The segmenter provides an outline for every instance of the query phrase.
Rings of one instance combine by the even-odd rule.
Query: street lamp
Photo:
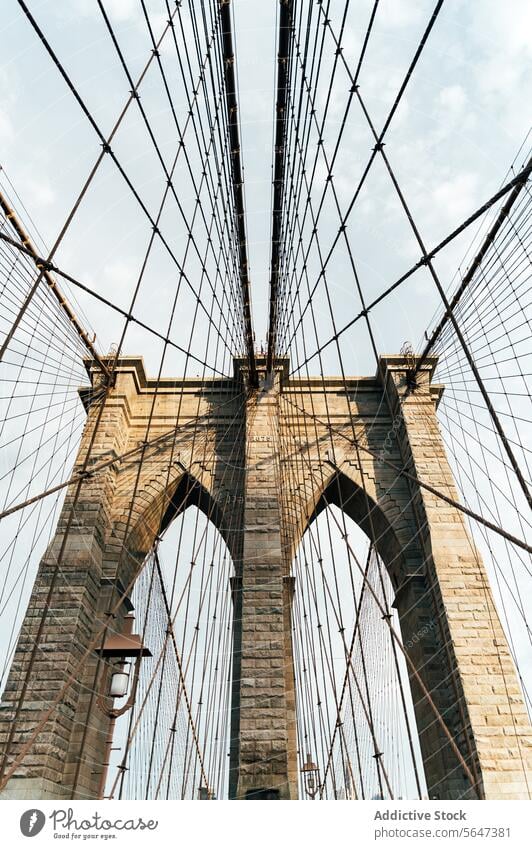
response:
[[[128,689],[131,663],[124,663],[124,667],[120,664],[112,674],[109,686],[108,695],[113,698],[123,698],[127,693]]]
[[[307,758],[306,762],[301,769],[304,787],[307,795],[313,801],[319,789],[319,771],[318,767],[311,759],[310,753],[307,753]]]
[[[216,798],[213,792],[210,787],[201,785],[198,789],[198,800],[212,800]]]
[[[140,635],[132,633],[134,617],[129,613],[124,619],[124,628],[121,634],[112,634],[106,637],[98,655],[108,661],[104,666],[97,689],[98,695],[96,701],[99,709],[110,721],[108,737],[106,741],[106,751],[99,785],[98,798],[103,798],[110,760],[116,719],[129,710],[134,704],[142,657],[152,657],[149,649],[143,645]],[[114,706],[114,700],[126,697],[129,690],[129,697],[124,705],[118,708]],[[135,658],[131,687],[130,685],[132,658]]]

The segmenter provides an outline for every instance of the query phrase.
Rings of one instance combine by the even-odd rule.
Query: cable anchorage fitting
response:
[[[50,272],[56,269],[52,262],[40,257],[36,257],[36,265],[39,270],[46,271]]]

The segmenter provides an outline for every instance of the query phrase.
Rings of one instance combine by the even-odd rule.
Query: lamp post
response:
[[[198,800],[212,800],[216,798],[213,792],[210,787],[201,785],[198,789]]]
[[[307,759],[301,770],[305,792],[310,799],[314,800],[319,788],[319,768],[311,759],[310,753],[307,753]]]
[[[98,694],[96,702],[99,709],[110,721],[106,743],[105,759],[102,768],[97,798],[103,799],[110,760],[116,719],[132,708],[135,698],[142,657],[152,657],[150,650],[143,645],[140,635],[132,633],[134,617],[129,614],[124,618],[124,633],[108,635],[99,651],[100,656],[108,661],[104,666],[97,690]],[[125,698],[129,690],[129,696],[125,704],[118,708],[114,706],[115,699]],[[131,669],[133,657],[135,659],[132,677]]]

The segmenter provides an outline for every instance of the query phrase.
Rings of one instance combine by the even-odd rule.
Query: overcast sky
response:
[[[386,138],[386,151],[428,249],[435,245],[500,187],[514,162],[519,169],[528,151],[532,64],[532,4],[527,0],[446,0]],[[18,193],[17,209],[43,252],[53,244],[100,150],[99,140],[15,0],[3,0],[0,24],[0,142],[1,186]],[[276,43],[277,0],[233,0],[253,309],[257,343],[265,338],[269,280],[272,140]],[[56,255],[56,264],[123,308],[128,309],[150,235],[149,225],[111,160],[106,157]],[[127,100],[130,87],[106,29],[96,0],[27,0],[30,8],[106,137]],[[419,259],[421,255],[381,161],[377,159],[350,217],[348,231],[364,296],[369,302]],[[435,4],[435,0],[381,0],[360,78],[360,90],[375,126],[380,131]],[[371,313],[378,351],[394,354],[408,339],[417,347],[440,305],[428,272],[421,270]],[[158,243],[152,253],[135,308],[136,315],[186,348],[194,304],[185,286],[180,292],[175,320],[167,324],[176,289],[176,267]],[[113,149],[153,215],[157,209],[166,181],[134,102],[113,143]],[[333,177],[342,211],[348,206],[374,143],[357,102],[352,104]],[[106,0],[105,5],[134,80],[147,62],[152,47],[139,0]],[[166,162],[170,163],[177,148],[176,128],[154,63],[139,91]],[[328,265],[327,279],[335,321],[341,326],[359,312],[360,305],[345,247],[341,240]],[[90,297],[65,286],[97,338],[97,345],[104,353],[120,338],[123,320]],[[342,42],[344,59],[354,71],[374,0],[351,0]],[[365,328],[361,322],[342,338],[341,351],[348,374],[373,374],[376,365]],[[186,252],[187,233],[173,200],[167,206],[160,228],[178,257],[188,256],[184,266],[194,287],[199,285],[198,260]],[[445,288],[453,290],[458,270],[466,266],[477,231],[476,225],[439,255],[435,264]],[[349,78],[341,65],[336,74],[323,139],[327,157],[332,154],[349,92]],[[143,355],[150,374],[158,372],[162,347],[148,332],[129,326],[122,353]],[[315,293],[317,339],[310,324],[303,324],[309,352],[332,335],[332,325],[322,282]],[[179,118],[185,120],[186,104],[173,45],[166,39],[160,50]],[[229,353],[205,347],[208,321],[202,313],[190,345],[193,353],[222,369],[230,370]],[[320,221],[319,242],[326,255],[338,228],[340,218],[328,192]],[[334,43],[327,33],[316,100],[318,119],[323,108],[334,57]],[[181,162],[174,182],[189,221],[195,205],[190,176]],[[164,0],[149,0],[147,6],[155,35],[162,33],[166,18]],[[530,644],[517,620],[517,650],[529,677],[532,666]],[[183,374],[185,357],[171,349],[164,359],[163,374]],[[326,167],[319,151],[312,196],[316,206],[325,187]],[[344,2],[331,0],[329,18],[338,34]],[[333,346],[324,355],[323,371],[337,375],[339,366]],[[194,173],[200,172],[201,159],[189,135],[187,145]],[[315,248],[308,262],[310,284],[317,280],[320,266]],[[205,244],[205,233],[198,219],[193,228],[199,243]],[[310,141],[309,172],[317,151],[315,132]],[[201,366],[188,362],[187,375],[199,374]],[[520,525],[513,515],[504,518],[517,533]],[[290,352],[295,366],[301,337]],[[78,377],[74,374],[70,391],[75,399]],[[212,316],[223,333],[223,314]],[[190,16],[184,7],[182,14],[186,31]],[[492,578],[495,574],[480,540]],[[317,374],[317,360],[308,368]]]
[[[449,0],[444,5],[389,134],[386,148],[427,245],[432,245],[498,188],[528,131],[532,42],[530,38],[532,9],[528,1]],[[98,151],[100,143],[14,0],[4,3],[1,30],[3,63],[0,73],[0,128],[1,162],[48,246],[53,242]],[[277,2],[236,0],[234,8],[240,89],[253,303],[257,341],[264,337],[268,288],[272,119]],[[57,255],[60,265],[123,305],[129,300],[149,230],[112,163],[105,162]],[[29,6],[103,130],[108,132],[130,90],[94,0],[31,2]],[[420,257],[381,163],[377,163],[354,210],[350,232],[363,289],[369,299]],[[381,127],[434,5],[432,0],[381,0],[359,83],[375,125]],[[430,280],[420,272],[374,315],[380,350],[396,351],[407,338],[415,343],[428,325],[437,303]],[[132,111],[116,139],[116,152],[153,209],[164,179],[136,110]],[[335,173],[335,185],[345,209],[373,144],[358,106],[354,103]],[[146,61],[151,46],[138,0],[108,0],[106,7],[134,76]],[[162,103],[156,73],[150,71],[142,90],[143,101],[168,158],[175,145],[175,130]],[[342,48],[348,64],[354,69],[371,9],[371,0],[351,1]],[[340,249],[329,269],[337,314],[353,315],[358,305],[345,259]],[[117,338],[116,317],[87,298],[79,298],[104,350]],[[324,139],[330,157],[347,97],[347,78],[343,70],[338,71]],[[345,349],[350,372],[374,371],[365,335],[353,332]],[[474,234],[469,233],[437,262],[444,281],[448,284]],[[127,351],[143,354],[155,370],[159,351],[134,329],[128,338]],[[174,269],[159,256],[153,265],[159,281],[159,303],[164,304]],[[327,249],[339,221],[331,209],[322,216],[321,243]],[[325,41],[323,83],[318,89],[318,103],[323,103],[334,48],[330,37]],[[155,32],[163,31],[163,2],[148,2]],[[152,298],[141,305],[156,325],[163,320]],[[330,17],[338,33],[343,2],[332,2]],[[170,76],[177,63],[169,46],[162,58]],[[321,194],[325,169],[319,161],[315,197]]]

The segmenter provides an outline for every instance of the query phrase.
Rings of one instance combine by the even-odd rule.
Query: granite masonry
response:
[[[331,503],[341,507],[373,541],[393,584],[403,643],[422,680],[410,677],[417,727],[430,798],[528,799],[532,783],[532,732],[517,677],[481,559],[468,530],[463,513],[416,484],[416,478],[459,501],[435,414],[442,388],[431,382],[436,360],[428,358],[413,384],[411,358],[382,356],[376,377],[290,379],[288,360],[277,360],[273,375],[266,375],[264,358],[258,358],[259,389],[249,389],[245,359],[235,359],[233,379],[148,379],[141,357],[120,358],[104,407],[94,401],[101,374],[87,362],[92,386],[80,391],[88,414],[76,469],[86,471],[81,482],[70,485],[55,536],[41,561],[0,710],[0,746],[8,769],[39,724],[39,733],[4,788],[3,798],[97,798],[110,720],[93,708],[101,661],[93,641],[107,619],[118,634],[130,609],[129,596],[138,571],[156,541],[177,514],[193,503],[207,514],[225,539],[235,566],[231,585],[234,637],[229,788],[230,799],[296,799],[298,788],[295,681],[292,654],[292,558],[308,525]],[[469,770],[467,775],[436,715],[442,717]]]

